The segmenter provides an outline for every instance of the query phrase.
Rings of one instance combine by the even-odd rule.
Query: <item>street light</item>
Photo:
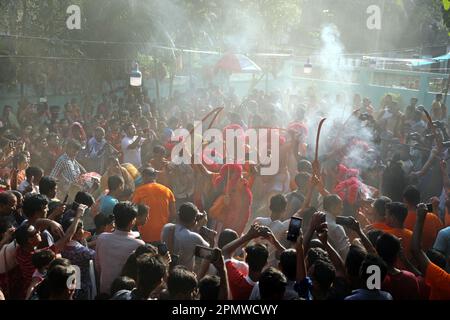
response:
[[[308,58],[308,59],[304,66],[304,73],[307,74],[311,74],[312,72],[312,64],[310,62],[310,58]]]
[[[138,63],[134,63],[133,68],[130,75],[130,86],[135,87],[140,87],[142,84],[142,74],[139,70],[139,68]]]

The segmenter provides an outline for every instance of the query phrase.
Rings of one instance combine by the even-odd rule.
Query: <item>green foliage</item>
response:
[[[154,43],[168,47],[195,48],[219,51],[235,50],[243,52],[264,51],[282,47],[297,48],[301,54],[310,54],[312,49],[301,49],[309,46],[316,47],[320,45],[320,30],[323,25],[329,23],[336,24],[341,33],[341,39],[347,51],[367,52],[402,47],[413,47],[428,44],[442,43],[447,37],[444,25],[449,25],[449,11],[445,11],[440,0],[420,1],[392,0],[348,0],[342,1],[323,0],[121,0],[0,0],[0,33],[52,38],[54,41],[6,38],[0,37],[0,54],[43,57],[65,57],[67,60],[29,59],[4,59],[0,61],[0,83],[39,83],[45,81],[62,85],[60,90],[64,90],[65,82],[76,83],[83,90],[93,89],[103,82],[126,78],[133,60],[138,60],[146,76],[162,79],[172,77],[177,70],[177,53],[169,50],[156,49],[147,43]],[[383,31],[370,31],[365,28],[367,6],[374,4],[381,6],[384,2]],[[81,30],[70,30],[66,29],[67,7],[72,4],[80,5],[82,15]],[[192,57],[192,63],[196,64],[206,57]],[[118,42],[118,44],[92,43],[87,41]],[[423,29],[432,24],[436,27],[427,33]],[[61,41],[57,39],[82,40],[86,41]],[[131,41],[135,44],[122,44]]]

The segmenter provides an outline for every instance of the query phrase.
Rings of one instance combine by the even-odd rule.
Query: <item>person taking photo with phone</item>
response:
[[[200,267],[195,263],[195,246],[203,246],[208,247],[214,244],[214,239],[210,239],[208,243],[200,234],[195,231],[198,223],[198,218],[200,214],[198,208],[192,203],[188,202],[181,205],[178,214],[177,224],[169,223],[164,226],[161,233],[161,241],[166,243],[171,254],[179,256],[179,265],[183,265],[190,271],[199,270]]]
[[[284,249],[276,239],[270,229],[254,224],[251,227],[247,233],[223,247],[222,252],[225,259],[225,265],[227,270],[231,295],[233,300],[248,300],[254,287],[259,279],[263,270],[267,263],[269,252],[266,246],[262,244],[258,244],[248,245],[245,249],[245,261],[249,267],[249,271],[248,275],[244,275],[233,263],[230,259],[236,250],[252,240],[253,240],[259,237],[266,237],[279,247],[280,251],[284,251]]]
[[[281,194],[277,194],[270,198],[270,203],[269,208],[271,212],[270,217],[257,217],[252,223],[268,227],[272,232],[278,241],[286,246],[288,245],[286,238],[286,234],[288,230],[290,220],[281,221],[281,219],[284,215],[287,207],[287,200],[285,196]],[[268,246],[269,251],[268,266],[275,266],[278,264],[278,260],[276,256],[276,251],[272,246]],[[262,240],[268,245],[267,240]]]
[[[350,246],[350,242],[344,228],[336,223],[336,217],[341,215],[343,212],[343,202],[340,197],[336,194],[332,194],[324,197],[323,200],[323,208],[326,214],[326,220],[328,227],[328,239],[332,245],[338,252],[343,259],[345,259],[348,252]]]

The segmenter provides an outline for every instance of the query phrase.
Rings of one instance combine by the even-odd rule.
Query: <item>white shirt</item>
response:
[[[280,243],[286,247],[288,245],[286,237],[287,237],[287,233],[289,226],[290,220],[280,221],[281,220],[272,221],[271,217],[257,217],[252,224],[260,224],[258,225],[269,227],[276,238]],[[276,250],[272,244],[271,244],[266,240],[262,243],[266,243],[269,253],[268,262],[268,266],[272,266],[276,267],[278,263],[276,256]]]
[[[184,266],[190,270],[194,272],[194,264],[195,260],[194,258],[195,248],[197,245],[209,247],[209,243],[205,241],[201,235],[188,229],[183,226],[176,224],[175,228],[173,246],[173,254],[179,255],[179,264]],[[175,224],[169,223],[163,227],[161,234],[161,238],[164,243],[169,243],[169,231],[173,226]]]
[[[124,163],[129,163],[133,164],[136,168],[140,168],[142,166],[141,159],[141,147],[143,140],[142,138],[141,141],[138,147],[132,149],[128,149],[128,148],[131,144],[135,142],[138,137],[139,136],[135,136],[131,138],[127,136],[126,136],[122,139],[121,144],[121,146],[124,157]]]
[[[27,180],[23,180],[18,187],[18,191],[24,193],[26,189],[30,186],[30,184]],[[33,185],[33,190],[29,193],[34,194],[38,194],[39,192],[39,186],[37,185]]]
[[[340,255],[344,261],[345,261],[350,245],[350,241],[346,233],[344,228],[340,225],[336,224],[336,220],[334,216],[330,213],[326,213],[326,220],[328,228],[328,238],[330,242],[333,247]]]
[[[142,240],[135,239],[133,234],[130,232],[116,230],[112,233],[103,233],[99,235],[96,241],[96,250],[95,265],[100,277],[100,293],[110,293],[110,287],[113,281],[121,274],[123,266],[132,252],[138,247],[145,244]]]

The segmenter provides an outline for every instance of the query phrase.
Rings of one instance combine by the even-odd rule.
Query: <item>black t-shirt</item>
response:
[[[329,294],[327,300],[344,300],[344,298],[351,294],[351,288],[346,278],[338,277],[334,280],[332,287],[330,289]]]

